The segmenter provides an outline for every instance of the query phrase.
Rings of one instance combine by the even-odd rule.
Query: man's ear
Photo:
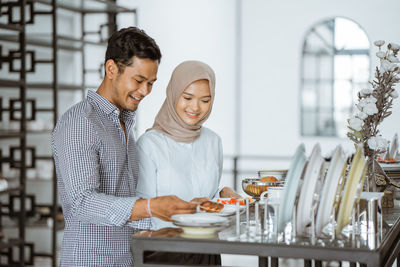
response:
[[[114,60],[110,59],[106,61],[105,66],[105,74],[106,78],[110,79],[111,80],[115,79],[116,76],[117,78],[118,72],[118,67]]]

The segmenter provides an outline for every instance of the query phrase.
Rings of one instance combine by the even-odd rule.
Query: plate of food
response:
[[[227,199],[221,198],[223,199],[218,199],[211,201],[206,201],[199,204],[197,212],[202,213],[210,213],[217,216],[230,216],[236,213],[236,204],[222,204],[225,203],[232,203],[235,201],[231,199]],[[242,211],[244,208],[243,204],[240,208]],[[239,201],[240,204],[241,202],[242,201],[238,200],[235,202]]]
[[[226,205],[231,205],[235,206],[238,201],[240,206],[245,206],[245,200],[247,199],[249,200],[249,204],[254,202],[254,200],[250,197],[248,198],[239,198],[241,199],[233,198],[214,198],[212,201]]]

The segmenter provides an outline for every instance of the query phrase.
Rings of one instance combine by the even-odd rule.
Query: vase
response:
[[[366,174],[365,184],[364,187],[364,191],[371,192],[383,192],[390,184],[390,180],[376,159],[374,155],[373,156],[367,157]]]
[[[364,191],[369,192],[383,192],[384,194],[382,201],[382,208],[393,208],[394,204],[393,193],[394,190],[398,190],[399,186],[389,177],[387,175],[379,163],[375,158],[369,157],[371,158],[367,158],[367,164],[366,177],[364,185]]]

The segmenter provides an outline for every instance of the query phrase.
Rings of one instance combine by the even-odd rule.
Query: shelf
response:
[[[26,178],[26,182],[28,183],[29,182],[52,182],[54,181],[53,178],[47,178],[35,177],[33,178]]]
[[[80,85],[68,84],[62,83],[60,83],[57,85],[59,90],[69,90],[73,91],[76,90],[78,91],[83,89],[84,88],[94,88],[96,89],[100,86],[98,85],[84,85],[86,86]],[[42,90],[53,89],[54,87],[52,83],[28,83],[26,87],[28,88],[26,89],[33,89]]]
[[[19,186],[17,187],[11,187],[5,190],[0,191],[0,195],[8,194],[14,192],[18,192],[22,190],[23,189]]]
[[[19,138],[23,136],[23,133],[20,131],[4,130],[0,130],[0,139],[5,138]],[[27,129],[26,134],[34,135],[47,134],[51,134],[52,132],[53,131],[48,129],[45,129],[41,130],[28,130]]]
[[[53,46],[52,40],[52,36],[49,32],[49,34],[43,34],[27,35],[26,42],[27,45],[52,48]],[[78,51],[82,49],[83,42],[79,39],[71,38],[63,36],[57,36],[57,42],[58,48],[63,50]],[[7,34],[0,34],[0,40],[15,43],[19,42],[18,36]]]
[[[44,129],[42,130],[27,130],[27,134],[51,134],[52,132],[53,131],[48,129]]]
[[[22,80],[14,80],[0,79],[0,87],[17,87],[22,86],[24,85],[24,81]]]
[[[103,0],[56,0],[56,7],[68,10],[77,12],[90,13],[112,13],[127,12],[131,12],[136,13],[136,9],[131,9],[119,6],[115,3],[111,1]],[[48,5],[52,4],[51,0],[37,0],[34,2]]]
[[[27,89],[52,89],[54,88],[53,83],[27,83]],[[83,86],[82,85],[64,84],[61,83],[57,85],[59,90],[82,90],[83,88]]]
[[[18,138],[23,137],[23,133],[19,131],[10,131],[0,130],[0,139],[7,138]]]
[[[105,42],[98,42],[86,40],[82,40],[78,38],[71,37],[67,36],[59,35],[56,37],[58,49],[64,50],[75,51],[80,51],[84,45],[106,46],[108,44]],[[33,35],[31,34],[27,34],[26,43],[28,45],[42,47],[52,48],[53,46],[52,36],[51,33],[40,33]],[[19,42],[18,36],[9,34],[0,34],[0,40],[15,43]]]
[[[21,32],[23,29],[20,25],[12,24],[10,24],[0,23],[0,29],[12,30],[13,31]]]
[[[52,230],[52,226],[49,225],[47,221],[47,218],[43,218],[35,221],[31,221],[30,218],[27,217],[27,219],[24,224],[26,228],[38,228]],[[3,229],[8,229],[17,228],[18,226],[17,222],[15,221],[11,221],[11,220],[4,223],[3,224]],[[57,221],[57,225],[56,230],[59,231],[64,230],[65,224],[64,220],[60,221]],[[48,217],[51,218],[53,217]]]
[[[37,182],[52,182],[54,181],[53,178],[45,178],[36,176],[31,178],[26,177],[25,182],[27,183],[32,182],[36,183]],[[9,182],[11,183],[16,181],[20,177],[3,177],[3,179],[5,179]],[[17,191],[21,189],[18,188],[14,188],[13,191]],[[1,195],[1,191],[0,193]]]
[[[6,242],[4,241],[0,241],[0,250],[2,250],[13,247],[18,246],[24,244],[23,240],[17,239],[11,239]]]

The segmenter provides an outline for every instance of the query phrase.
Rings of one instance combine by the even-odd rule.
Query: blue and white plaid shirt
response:
[[[152,225],[148,218],[128,223],[133,206],[138,198],[135,193],[138,175],[138,160],[134,136],[131,130],[135,120],[135,112],[123,111],[120,119],[125,123],[127,139],[119,121],[119,109],[94,91],[89,91],[87,98],[69,109],[59,120],[52,135],[52,145],[57,174],[59,194],[65,219],[65,227],[61,253],[61,266],[71,267],[78,266],[132,266],[133,262],[130,250],[130,236],[138,229],[148,229]]]

